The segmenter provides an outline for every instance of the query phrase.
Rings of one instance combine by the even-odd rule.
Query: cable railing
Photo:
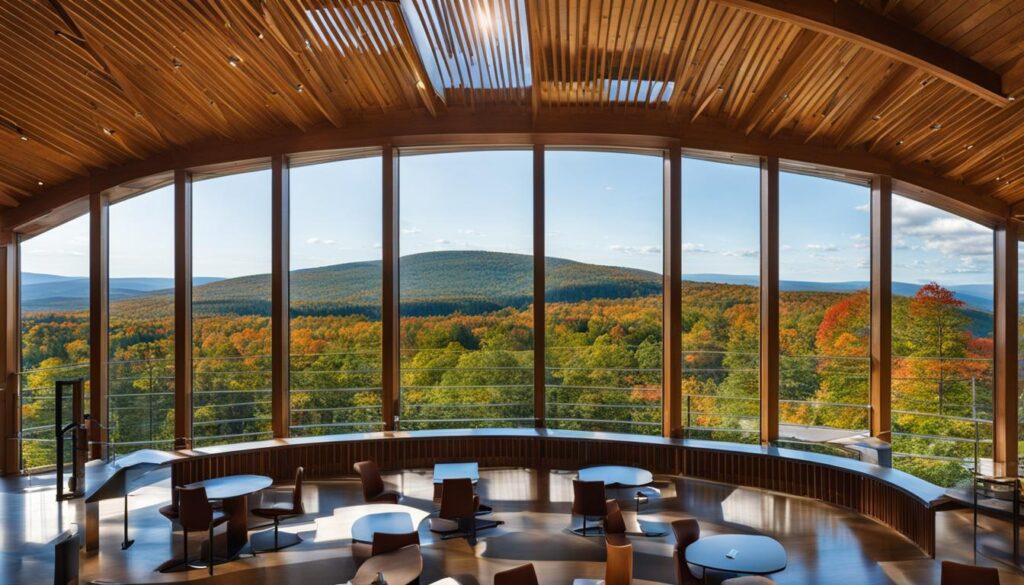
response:
[[[379,350],[352,350],[345,352],[294,354],[290,356],[290,432],[296,436],[321,435],[348,432],[367,432],[383,430],[381,406],[382,386],[381,356]]]
[[[56,464],[56,442],[54,426],[57,405],[54,390],[54,383],[58,380],[69,380],[81,378],[86,380],[84,401],[84,407],[87,413],[89,408],[88,395],[89,363],[82,363],[30,369],[19,372],[19,384],[20,424],[19,439],[21,446],[21,469],[28,470],[48,468]],[[70,421],[71,405],[71,397],[67,396],[62,406],[66,418]],[[70,457],[70,442],[67,443],[65,457]]]

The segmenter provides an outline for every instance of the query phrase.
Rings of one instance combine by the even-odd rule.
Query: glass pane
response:
[[[986,461],[992,456],[992,358],[994,274],[992,230],[960,217],[901,196],[893,196],[893,331],[892,413],[894,464],[899,468],[944,487],[969,478],[977,456]]]
[[[549,427],[556,428],[639,433],[657,435],[661,433],[662,357],[662,249],[663,163],[661,155],[552,149],[546,152],[546,314],[546,414]]]
[[[110,436],[113,452],[120,454],[143,448],[169,449],[173,447],[175,374],[174,369],[174,186],[167,186],[112,205],[109,211],[109,293],[110,303],[109,326],[109,390]]]
[[[401,201],[400,274],[402,349],[401,425],[402,429],[533,426],[532,229],[532,151],[516,150],[418,154],[403,153],[400,168]]]
[[[870,187],[866,184],[853,184],[825,178],[784,172],[780,174],[780,437],[797,445],[829,443],[867,432],[869,427],[870,380]]]
[[[381,229],[381,158],[375,156],[293,168],[290,172],[291,269],[290,280],[291,340],[290,378],[291,432],[295,436],[381,430]]]
[[[759,442],[759,323],[760,172],[757,167],[684,158],[682,174],[683,221],[682,350],[682,421],[688,437],[745,442]]]
[[[87,214],[22,242],[20,248],[21,354],[20,394],[22,469],[31,469],[56,465],[55,438],[55,407],[54,384],[57,380],[85,379],[85,399],[88,404],[89,350],[89,218]],[[67,440],[64,461],[70,461],[71,443]]]
[[[195,181],[193,188],[193,441],[198,446],[268,438],[271,434],[271,363],[270,352],[271,186],[270,171],[264,170]]]

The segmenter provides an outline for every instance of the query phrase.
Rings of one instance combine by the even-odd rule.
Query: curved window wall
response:
[[[208,178],[196,177],[192,190],[193,217],[192,292],[193,338],[193,443],[198,446],[271,437],[270,273],[271,269],[271,186],[269,169]]]
[[[542,159],[529,149],[403,149],[395,159],[398,206],[393,242],[384,242],[384,160],[374,151],[297,157],[290,174],[290,367],[286,392],[292,417],[279,428],[298,436],[393,428],[527,427],[542,415],[551,428],[658,434],[674,422],[662,414],[664,310],[664,234],[667,168],[663,151],[544,147]],[[252,171],[195,177],[192,188],[192,372],[174,374],[173,186],[162,187],[110,205],[109,431],[115,452],[169,445],[175,430],[174,377],[192,374],[192,435],[195,446],[265,438],[273,435],[271,335],[271,172]],[[895,465],[941,485],[954,485],[977,464],[984,472],[993,454],[993,230],[908,198],[893,196],[891,416]],[[781,172],[779,185],[780,331],[780,439],[817,443],[868,432],[870,407],[870,190],[866,185],[826,176]],[[731,157],[700,154],[682,160],[681,274],[680,330],[679,430],[694,438],[755,442],[760,438],[760,377],[769,374],[760,360],[760,234],[765,170]],[[20,377],[22,466],[28,470],[53,465],[53,381],[89,376],[89,221],[86,215],[20,242],[21,362]],[[544,242],[544,363],[535,363],[534,251],[534,242]],[[398,243],[398,306],[383,305],[383,251]],[[384,324],[392,322],[400,333],[397,355],[382,346]],[[399,388],[384,388],[383,379],[397,359]],[[397,421],[383,421],[384,397],[399,408]],[[534,385],[543,382],[543,412],[535,412]],[[535,193],[534,169],[544,170],[543,192]]]
[[[373,431],[381,429],[381,291],[382,281],[381,248],[381,156],[374,155],[296,167],[290,169],[290,375],[291,435],[317,435],[356,431]]]
[[[780,329],[779,334],[780,356],[779,396],[780,400],[780,438],[806,443],[825,443],[868,432],[870,395],[870,185],[844,182],[819,176],[782,172],[780,176],[779,216]]]
[[[645,153],[548,149],[545,156],[546,240],[545,279],[545,322],[546,419],[549,427],[556,428],[661,434],[662,369],[663,157],[661,152]]]
[[[119,454],[142,448],[170,449],[174,438],[174,244],[173,223],[174,187],[167,186],[109,205],[109,325],[108,402],[111,449]]]
[[[682,163],[682,235],[682,361],[681,420],[688,437],[758,443],[760,428],[759,367],[760,175],[756,160],[746,165],[685,157]]]
[[[494,150],[451,152],[402,150],[399,165],[400,216],[401,364],[401,427],[405,429],[533,426],[533,349],[532,150]]]

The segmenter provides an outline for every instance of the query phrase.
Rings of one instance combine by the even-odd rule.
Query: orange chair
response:
[[[251,511],[253,515],[274,520],[272,546],[267,531],[253,535],[251,539],[253,549],[260,552],[269,551],[277,551],[298,544],[303,541],[297,534],[285,533],[282,538],[279,534],[279,526],[282,518],[304,515],[304,508],[302,498],[302,489],[304,470],[301,466],[296,469],[295,480],[290,501],[276,503],[269,507],[256,508]]]
[[[370,460],[355,463],[353,467],[355,471],[359,474],[363,490],[365,503],[388,503],[397,504],[401,496],[399,493],[385,490],[385,486],[379,468],[375,462]]]
[[[607,513],[607,509],[605,497],[605,484],[600,481],[583,481],[578,479],[573,481],[573,496],[572,514],[584,517],[582,528],[573,528],[572,532],[581,536],[600,535],[602,531],[599,525],[592,534],[588,534],[587,518],[604,518]]]
[[[632,581],[633,564],[632,547],[631,543],[627,542],[623,544],[614,544],[609,542],[606,543],[607,555],[605,577],[604,581],[605,585],[631,585]]]
[[[494,576],[493,585],[539,585],[535,569],[531,562],[508,570],[497,573]]]
[[[702,585],[704,574],[704,569],[697,569],[699,574],[695,574],[694,569],[685,561],[685,549],[700,538],[700,528],[698,522],[694,519],[681,519],[672,522],[671,527],[675,536],[676,542],[673,554],[673,558],[677,585]]]
[[[208,555],[207,564],[209,575],[213,575],[214,557],[213,553],[214,543],[214,531],[215,527],[228,521],[228,517],[224,512],[214,510],[208,499],[206,489],[201,486],[196,487],[184,487],[178,488],[179,496],[179,520],[184,532],[184,558],[188,560],[188,531],[208,531]]]
[[[949,561],[943,561],[941,565],[941,585],[999,585],[1000,581],[998,572],[995,568],[983,567],[957,563]]]

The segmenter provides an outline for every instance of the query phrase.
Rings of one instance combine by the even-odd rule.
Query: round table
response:
[[[419,545],[410,545],[389,553],[373,556],[366,560],[359,568],[356,574],[349,582],[353,585],[371,585],[375,582],[378,572],[383,572],[385,579],[389,585],[407,585],[417,580],[422,572],[423,564],[421,551]]]
[[[602,481],[606,487],[637,487],[649,485],[653,482],[653,474],[649,471],[640,468],[624,466],[599,466],[580,469],[577,477],[583,481]]]
[[[236,558],[248,544],[248,513],[247,496],[265,489],[273,485],[273,480],[269,477],[257,475],[236,475],[209,479],[190,484],[186,487],[201,486],[205,488],[208,500],[221,500],[223,504],[223,511],[228,517],[226,533],[227,549],[228,553],[225,557],[230,560]],[[203,544],[208,547],[208,542]]]
[[[779,542],[767,536],[730,534],[702,537],[685,548],[685,560],[689,563],[707,569],[740,574],[763,575],[771,574],[784,570],[787,564],[787,558],[785,550]],[[731,552],[735,553],[733,558],[728,558]]]
[[[352,541],[372,544],[374,533],[403,534],[415,531],[417,527],[413,526],[412,516],[407,512],[397,511],[393,512],[384,512],[368,514],[357,519],[351,526]]]

